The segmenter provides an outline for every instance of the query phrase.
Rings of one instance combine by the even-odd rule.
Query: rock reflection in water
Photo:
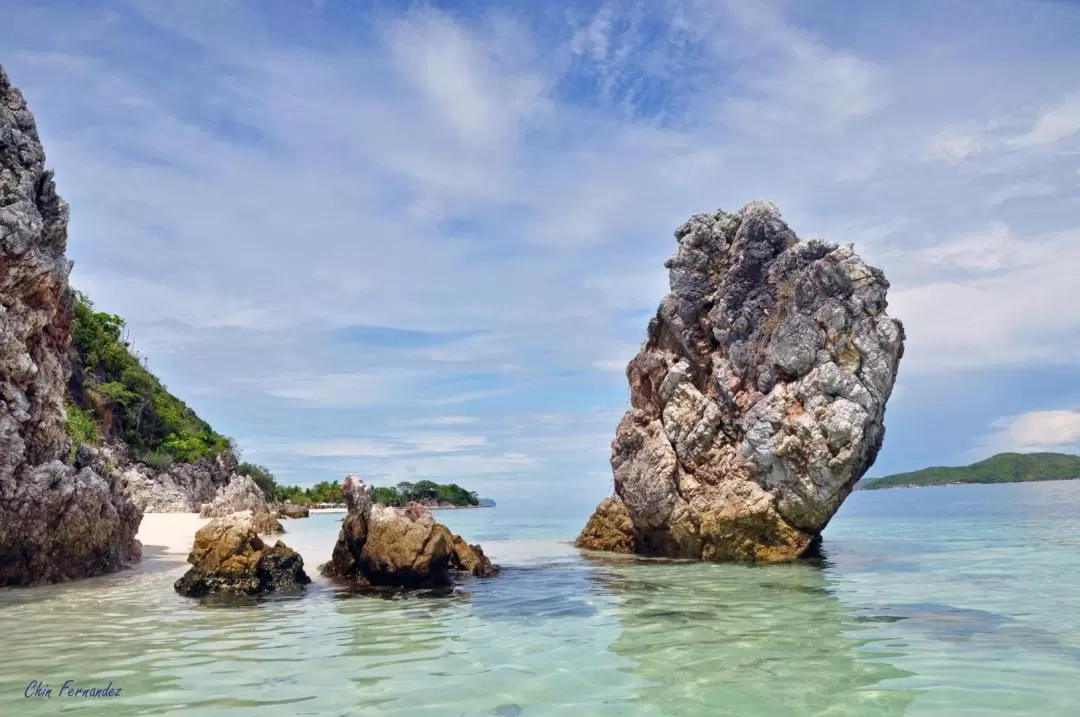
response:
[[[804,564],[758,567],[654,561],[609,561],[593,555],[595,569],[590,579],[617,597],[620,633],[608,649],[634,662],[633,672],[651,685],[640,697],[665,715],[728,715],[773,714],[794,717],[823,714],[854,717],[903,715],[917,692],[891,686],[888,681],[911,674],[890,664],[885,646],[859,634],[867,627],[833,595],[825,571],[818,565]]]

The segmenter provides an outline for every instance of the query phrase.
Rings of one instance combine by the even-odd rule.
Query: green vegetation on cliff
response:
[[[440,484],[425,480],[414,483],[403,482],[393,487],[373,487],[373,498],[374,502],[401,507],[410,501],[442,504],[447,503],[457,506],[476,506],[481,503],[475,492],[468,491],[455,484]],[[322,481],[307,489],[296,486],[285,486],[277,483],[272,473],[265,467],[249,463],[240,463],[237,472],[251,477],[270,501],[287,501],[300,505],[320,503],[345,503],[345,498],[339,483]]]
[[[120,316],[96,311],[91,301],[82,294],[75,293],[72,330],[73,366],[68,388],[67,430],[74,442],[94,443],[105,437],[116,437],[128,444],[137,458],[157,467],[162,467],[174,461],[188,462],[217,455],[231,447],[228,438],[217,433],[182,401],[171,394],[140,360],[124,336],[125,322]]]
[[[1029,454],[1001,453],[969,466],[951,467],[934,467],[865,481],[857,487],[866,490],[905,487],[914,487],[953,484],[976,484],[1058,480],[1080,478],[1080,456],[1056,453],[1033,453]]]

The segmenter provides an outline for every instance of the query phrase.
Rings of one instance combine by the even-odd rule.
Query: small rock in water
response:
[[[349,508],[330,561],[319,568],[325,576],[356,589],[378,587],[429,590],[428,595],[442,597],[452,593],[453,576],[467,572],[477,577],[490,577],[499,571],[484,555],[479,545],[470,545],[435,520],[430,510],[420,503],[410,502],[402,509],[373,503],[371,486],[350,474],[341,485]]]
[[[192,568],[173,585],[179,594],[191,597],[201,597],[212,594],[246,595],[251,596],[300,590],[311,581],[304,570],[302,557],[279,540],[272,546],[266,545],[258,535],[250,517],[236,516],[214,520],[196,532],[194,545],[188,559]]]
[[[518,717],[522,714],[523,710],[521,706],[517,704],[505,704],[497,707],[493,712],[500,717]]]

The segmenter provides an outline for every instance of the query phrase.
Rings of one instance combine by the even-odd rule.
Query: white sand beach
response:
[[[333,513],[347,513],[347,508],[313,508],[308,511],[312,514]]]
[[[208,523],[210,519],[202,518],[196,513],[145,513],[141,522],[137,537],[142,543],[145,549],[154,548],[154,552],[162,557],[168,556],[184,562],[192,548],[195,534],[202,526]]]

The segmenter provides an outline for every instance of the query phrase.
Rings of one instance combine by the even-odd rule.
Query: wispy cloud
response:
[[[1070,450],[1080,450],[1080,410],[1040,410],[1000,419],[992,424],[992,431],[982,438],[981,448],[984,452],[994,453],[1001,452],[1020,452]]]
[[[1062,100],[1048,108],[1041,113],[1030,131],[1012,140],[1013,144],[1020,147],[1035,147],[1051,145],[1080,133],[1080,91],[1074,91]]]
[[[627,399],[621,375],[668,284],[663,262],[674,249],[672,230],[690,214],[769,197],[800,234],[850,242],[894,281],[889,302],[911,337],[900,380],[914,385],[944,372],[978,373],[1006,366],[1031,372],[1080,360],[1080,314],[1071,309],[1080,199],[1075,65],[1078,11],[1063,4],[996,3],[994,11],[971,12],[979,3],[875,5],[851,21],[828,3],[648,2],[643,0],[456,8],[449,5],[357,10],[339,0],[285,4],[121,2],[20,7],[5,14],[3,61],[35,111],[60,190],[73,207],[70,244],[75,283],[106,309],[129,318],[132,336],[164,379],[221,430],[244,436],[273,468],[318,480],[366,467],[385,476],[460,474],[490,481],[572,481],[606,468],[609,436]],[[459,424],[470,438],[422,438]],[[310,453],[273,449],[285,439]],[[580,490],[608,491],[606,481]]]

